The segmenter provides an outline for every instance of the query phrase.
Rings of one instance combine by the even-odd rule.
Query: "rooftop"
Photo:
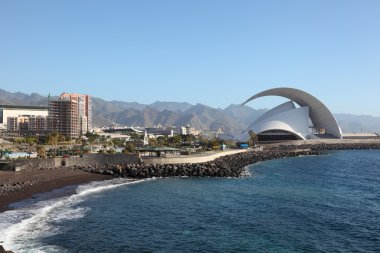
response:
[[[138,148],[135,150],[142,152],[166,152],[171,151],[173,152],[178,151],[182,151],[179,149],[168,147],[147,147],[145,148]]]
[[[41,110],[46,109],[47,111],[48,107],[46,106],[34,106],[18,105],[0,105],[0,109],[30,109]]]

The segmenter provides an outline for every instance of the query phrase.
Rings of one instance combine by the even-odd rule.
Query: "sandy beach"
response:
[[[57,169],[34,170],[29,170],[20,172],[6,171],[0,171],[0,212],[6,211],[11,203],[19,201],[33,197],[34,194],[47,192],[67,186],[86,183],[93,181],[105,180],[113,178],[111,176],[89,173],[78,169],[66,168],[55,168]]]

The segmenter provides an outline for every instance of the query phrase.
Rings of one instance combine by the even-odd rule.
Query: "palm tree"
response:
[[[37,148],[37,156],[40,158],[46,158],[46,151],[44,147],[42,146],[38,147]]]
[[[256,133],[251,130],[249,130],[248,134],[250,135],[250,139],[252,143],[252,146],[256,147],[256,145],[258,142],[258,137]]]
[[[48,139],[48,144],[53,146],[54,150],[54,157],[56,156],[57,146],[58,145],[60,140],[60,135],[56,132],[52,132],[54,133],[49,134]]]

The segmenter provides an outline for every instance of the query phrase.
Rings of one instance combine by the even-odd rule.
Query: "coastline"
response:
[[[45,193],[71,185],[77,185],[97,181],[108,180],[114,178],[121,177],[135,179],[140,179],[156,177],[179,177],[183,176],[196,177],[238,177],[243,176],[247,165],[262,161],[282,158],[316,154],[316,152],[306,151],[266,151],[262,152],[248,151],[244,150],[244,152],[236,152],[233,154],[226,152],[226,154],[208,162],[177,164],[126,164],[114,165],[110,164],[98,167],[86,166],[63,167],[40,169],[28,169],[20,171],[0,171],[0,213],[11,209],[8,205],[24,200],[30,199],[36,194],[41,193]]]
[[[265,151],[254,151],[250,150],[233,154],[227,154],[208,162],[176,164],[137,164],[123,163],[118,165],[109,163],[105,166],[84,166],[62,167],[39,169],[28,169],[16,172],[12,171],[0,171],[0,213],[9,210],[9,205],[13,203],[32,198],[35,194],[48,192],[68,186],[73,185],[77,185],[97,181],[108,180],[117,177],[121,177],[138,179],[156,177],[176,177],[180,176],[201,177],[237,177],[244,176],[244,169],[247,165],[256,163],[262,161],[308,155],[320,155],[322,151],[332,150],[371,149],[380,149],[380,141],[344,141],[337,143],[336,141],[316,142],[312,142],[296,141],[298,142],[280,143],[268,145],[263,145]]]
[[[35,170],[29,170],[20,172],[0,171],[0,186],[2,191],[0,193],[0,213],[9,210],[9,205],[16,202],[32,198],[35,194],[48,192],[68,186],[73,185],[77,185],[97,181],[112,179],[112,176],[95,174],[76,169],[66,168],[55,168],[57,169]]]

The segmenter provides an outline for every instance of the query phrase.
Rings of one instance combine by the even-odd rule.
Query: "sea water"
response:
[[[143,180],[131,180],[119,179],[82,185],[74,189],[75,193],[68,196],[56,191],[53,198],[48,198],[49,194],[38,196],[32,201],[25,201],[13,206],[18,208],[0,214],[0,240],[6,248],[18,252],[380,252],[380,151],[346,151],[332,152],[327,155],[274,160],[248,166],[249,176],[242,178],[175,178]]]

